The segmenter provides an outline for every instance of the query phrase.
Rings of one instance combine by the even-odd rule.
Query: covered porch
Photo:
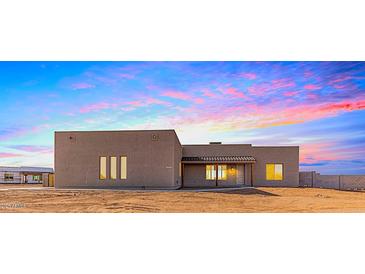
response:
[[[182,157],[182,187],[228,187],[249,186],[253,186],[254,176],[253,167],[256,162],[255,158],[251,156],[196,156],[192,157]]]

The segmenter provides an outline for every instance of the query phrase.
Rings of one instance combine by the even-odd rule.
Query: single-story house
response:
[[[249,144],[223,144],[219,142],[197,145],[181,145],[175,130],[128,130],[124,131],[68,131],[55,133],[55,188],[118,188],[169,189],[204,187],[270,186],[299,187],[299,146],[253,146]]]
[[[52,186],[52,184],[54,171],[53,168],[35,167],[8,167],[0,166],[0,183],[11,184],[41,184],[48,185],[50,181]]]

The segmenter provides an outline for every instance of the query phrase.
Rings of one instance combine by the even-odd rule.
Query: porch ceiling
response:
[[[193,157],[182,157],[182,163],[255,163],[256,161],[255,157],[249,156],[195,156]]]

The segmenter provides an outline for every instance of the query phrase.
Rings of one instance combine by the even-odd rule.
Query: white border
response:
[[[365,60],[364,16],[365,2],[356,0],[309,0],[303,1],[281,0],[257,0],[253,1],[235,0],[187,0],[183,1],[171,0],[96,0],[82,1],[66,0],[60,1],[38,0],[8,0],[0,2],[0,60],[167,60],[340,60]]]
[[[253,1],[233,0],[187,0],[183,1],[163,0],[113,0],[93,1],[6,0],[0,2],[0,60],[207,60],[365,60],[364,15],[364,1],[314,0],[301,1],[279,0],[257,0]],[[195,214],[150,214],[146,215],[106,214],[83,215],[79,214],[0,214],[0,234],[2,238],[0,251],[1,269],[3,273],[122,273],[197,273],[352,273],[362,269],[365,224],[363,215],[357,214]]]
[[[363,268],[363,253],[365,220],[361,214],[344,214],[340,216],[333,214],[223,214],[86,214],[62,215],[41,214],[19,215],[1,215],[1,231],[2,236],[0,254],[2,259],[1,268],[5,273],[120,273],[124,271],[128,273],[285,273],[356,273]]]

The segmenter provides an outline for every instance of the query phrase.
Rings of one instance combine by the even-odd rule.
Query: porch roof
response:
[[[256,161],[255,157],[249,156],[194,156],[192,157],[182,157],[182,163],[255,163]]]

